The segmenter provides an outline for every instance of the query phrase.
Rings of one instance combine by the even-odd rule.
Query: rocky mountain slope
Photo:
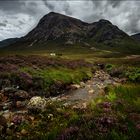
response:
[[[36,28],[35,28],[24,37],[23,39],[30,42],[30,40],[33,44],[36,42],[42,42],[50,40],[60,40],[66,43],[67,44],[72,44],[80,42],[85,42],[90,39],[93,40],[95,40],[97,42],[103,43],[112,41],[114,39],[122,39],[126,37],[128,37],[128,35],[122,31],[116,26],[115,26],[110,22],[106,20],[102,19],[97,22],[89,24],[74,18],[63,15],[57,13],[51,12],[42,18]]]
[[[50,12],[50,13],[44,16],[40,21],[36,27],[25,36],[21,38],[14,44],[8,46],[7,49],[14,50],[22,50],[26,49],[38,50],[45,49],[49,50],[49,48],[57,47],[57,50],[61,48],[69,48],[66,46],[70,45],[74,46],[74,47],[79,45],[80,47],[83,46],[86,48],[91,48],[95,47],[97,48],[100,46],[106,46],[99,49],[115,49],[115,51],[124,51],[126,50],[130,52],[133,50],[137,51],[137,44],[136,44],[134,39],[121,30],[116,26],[111,23],[110,21],[102,19],[97,22],[91,23],[86,23],[78,19],[66,16],[58,13]]]
[[[132,37],[138,41],[140,41],[140,33],[132,35]]]
[[[0,47],[4,47],[12,44],[19,40],[18,38],[8,38],[10,39],[6,39],[2,41],[0,41]]]

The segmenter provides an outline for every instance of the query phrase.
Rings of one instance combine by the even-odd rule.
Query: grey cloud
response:
[[[32,1],[34,0],[0,0],[0,10],[1,10],[10,15],[16,14],[19,13],[24,13],[32,15],[36,14],[37,11],[36,10],[37,4],[35,4],[39,1],[38,0]]]
[[[46,7],[48,7],[52,12],[54,10],[55,6],[54,5],[49,2],[51,1],[46,0],[42,0],[44,3]]]
[[[85,20],[90,22],[104,18],[110,20],[115,24],[119,26],[119,28],[120,28],[126,32],[130,34],[137,33],[135,32],[140,32],[140,0],[132,0],[134,1],[128,0],[102,0],[98,1],[96,0],[92,0],[93,5],[93,11],[94,11],[91,15],[86,17]]]
[[[20,25],[25,24],[23,21],[19,20]]]
[[[128,17],[128,21],[129,21],[126,27],[126,30],[132,33],[140,32],[139,26],[140,20],[140,14],[139,10],[137,10],[135,11],[139,13],[135,14],[137,13],[131,13]]]
[[[64,10],[67,15],[72,15],[72,11],[71,10],[68,2],[66,2],[64,6]]]
[[[23,35],[32,29],[38,22],[42,17],[50,11],[58,12],[78,18],[87,22],[94,22],[99,20],[103,18],[109,20],[123,30],[130,34],[137,32],[140,32],[140,0],[0,0],[0,30],[2,29],[0,36],[0,40],[2,35],[5,35],[5,38],[10,37],[12,37],[11,34],[14,34],[14,36]],[[14,31],[9,29],[13,27]]]
[[[101,1],[93,0],[92,1],[94,6],[95,5],[97,7],[98,7],[103,3]]]
[[[4,23],[0,23],[0,26],[2,26],[6,27],[6,24]]]
[[[109,0],[108,3],[112,5],[114,8],[118,6],[120,6],[121,3],[125,1],[126,0]]]
[[[72,15],[72,9],[70,9],[70,6],[67,0],[65,0],[61,1],[61,0],[56,2],[55,0],[42,0],[47,8],[49,8],[50,11],[57,11],[58,10],[58,6],[57,6],[58,4],[61,8],[61,5],[63,10],[67,15]]]
[[[12,1],[8,0],[0,0],[0,9],[6,12],[17,12],[18,11],[19,13],[20,8],[21,10],[23,6],[24,8],[25,4],[25,1],[21,0],[13,0],[15,1],[11,0]]]

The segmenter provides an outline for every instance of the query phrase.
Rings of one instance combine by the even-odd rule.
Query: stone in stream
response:
[[[93,88],[92,90],[91,88],[88,92],[89,94],[93,94],[94,92]]]
[[[81,86],[77,84],[73,84],[71,85],[71,89],[75,90],[73,89],[79,89]]]
[[[84,82],[80,82],[80,85],[82,88],[85,87],[86,84]]]

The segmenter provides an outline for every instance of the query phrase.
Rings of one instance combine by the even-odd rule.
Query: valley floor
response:
[[[140,78],[139,57],[129,57],[122,58],[123,62],[120,62],[120,58],[108,59],[105,61],[100,58],[94,61],[94,59],[88,58],[87,61],[81,60],[76,60],[64,59],[57,57],[35,56],[28,56],[15,55],[11,56],[1,56],[0,60],[0,131],[1,139],[22,139],[69,140],[102,140],[138,140],[140,136]]]

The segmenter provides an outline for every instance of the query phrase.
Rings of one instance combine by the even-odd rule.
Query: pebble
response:
[[[88,93],[93,94],[94,92],[93,88],[92,90],[91,88],[88,92]]]
[[[6,120],[10,120],[13,114],[11,111],[10,113],[8,109],[7,112],[4,112],[3,115],[4,116]]]
[[[19,91],[15,92],[14,96],[20,100],[20,99],[23,100],[27,99],[29,96],[29,95],[26,91],[22,90],[17,90]]]
[[[68,103],[64,103],[63,106],[67,107],[67,106],[71,105]]]
[[[19,101],[16,102],[16,107],[19,108],[21,108],[25,106],[25,102]]]
[[[83,87],[85,87],[85,83],[84,82],[80,82],[80,86]]]
[[[22,136],[23,135],[27,135],[28,134],[27,130],[23,129],[21,131]]]
[[[81,86],[77,84],[72,84],[71,87],[73,89],[79,89]]]
[[[29,117],[33,122],[35,118],[33,116],[29,116]]]

